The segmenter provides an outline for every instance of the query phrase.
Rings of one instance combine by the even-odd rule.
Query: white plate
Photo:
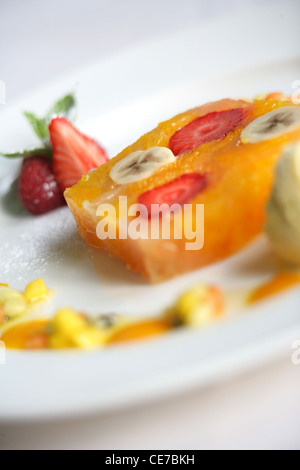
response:
[[[240,17],[218,22],[190,31],[180,33],[161,41],[141,46],[127,53],[88,68],[34,93],[14,105],[5,107],[0,114],[1,150],[8,150],[32,144],[34,140],[21,114],[25,108],[43,112],[52,101],[63,93],[76,88],[80,106],[78,126],[100,140],[113,155],[162,120],[178,112],[209,100],[225,97],[251,96],[257,93],[277,89],[292,93],[292,82],[300,78],[300,66],[298,46],[298,5],[284,1],[282,5],[260,10],[260,15],[249,13],[246,21]],[[296,290],[203,331],[179,331],[157,340],[90,353],[8,352],[6,366],[0,366],[0,421],[18,421],[63,417],[110,410],[205,384],[290,353],[292,341],[300,335],[299,303],[300,292]],[[259,240],[242,253],[226,261],[155,287],[146,284],[133,274],[128,273],[122,264],[103,255],[103,272],[99,279],[88,256],[88,251],[76,234],[74,221],[66,208],[39,218],[33,218],[19,211],[6,194],[19,164],[1,159],[0,164],[0,280],[22,289],[32,279],[42,276],[57,293],[52,307],[68,305],[91,312],[115,311],[146,315],[158,311],[172,302],[178,293],[199,280],[216,283],[225,288],[257,285],[274,271],[275,262],[264,239]]]

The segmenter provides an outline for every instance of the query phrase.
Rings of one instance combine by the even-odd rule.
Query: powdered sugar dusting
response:
[[[23,284],[32,279],[32,273],[34,272],[35,277],[41,277],[47,274],[49,265],[59,267],[70,256],[78,256],[85,253],[84,243],[76,233],[76,226],[73,217],[67,208],[62,208],[42,217],[30,218],[16,223],[16,227],[12,236],[0,246],[0,266],[1,278],[5,281],[13,285],[20,284],[23,288]]]

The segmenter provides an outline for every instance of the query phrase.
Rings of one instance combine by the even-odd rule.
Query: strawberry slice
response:
[[[84,174],[88,173],[92,169],[97,168],[109,160],[104,150],[99,146],[97,142],[81,133],[65,118],[60,117],[52,120],[49,126],[50,138],[53,149],[53,169],[55,177],[59,184],[62,191],[76,184]]]
[[[207,185],[207,180],[206,176],[198,173],[183,174],[181,177],[163,186],[154,189],[145,193],[138,198],[138,203],[143,205],[147,208],[149,217],[158,216],[163,210],[167,210],[167,207],[161,208],[162,203],[170,207],[174,204],[178,204],[182,205],[186,204],[196,197],[200,192],[204,191]],[[159,206],[153,207],[154,204]]]
[[[169,145],[170,148],[176,156],[194,150],[204,143],[222,139],[242,122],[245,116],[245,110],[242,108],[237,108],[218,112],[212,112],[193,121],[178,131],[171,137]]]

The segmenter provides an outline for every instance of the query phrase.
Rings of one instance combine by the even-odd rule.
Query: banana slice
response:
[[[282,107],[258,118],[248,125],[241,134],[242,143],[255,143],[272,139],[294,130],[300,126],[300,107]]]
[[[112,169],[110,173],[110,178],[118,184],[120,185],[133,183],[147,178],[151,176],[161,167],[176,161],[176,158],[171,150],[165,147],[154,147],[144,151],[137,151],[120,160]]]

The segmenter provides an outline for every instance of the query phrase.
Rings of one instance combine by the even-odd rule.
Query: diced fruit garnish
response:
[[[20,297],[12,298],[6,300],[3,305],[3,309],[7,317],[12,319],[13,318],[20,317],[26,314],[28,305],[24,296],[20,294]]]
[[[53,173],[51,164],[43,157],[36,156],[24,160],[19,181],[19,190],[20,198],[25,208],[34,215],[40,215],[51,211],[63,205],[64,203],[64,199],[61,191]]]
[[[51,296],[51,292],[47,287],[45,283],[44,279],[38,279],[36,280],[31,282],[26,286],[25,290],[25,294],[26,300],[33,303],[42,301],[50,297]]]
[[[177,315],[179,321],[187,325],[201,327],[207,325],[217,319],[224,311],[224,302],[223,295],[220,289],[204,285],[200,285],[191,289],[185,293],[179,298],[174,310],[175,315]]]
[[[0,311],[2,311],[6,319],[9,320],[14,319],[18,317],[25,316],[29,312],[31,307],[33,303],[40,302],[44,301],[51,297],[52,292],[47,289],[44,279],[39,279],[30,283],[29,283],[25,289],[24,293],[3,284],[0,285]]]
[[[53,328],[61,333],[65,335],[71,335],[85,327],[86,323],[84,319],[74,310],[69,308],[65,308],[60,310],[59,310],[54,318],[53,323]]]
[[[161,212],[162,208],[156,207],[152,207],[153,205],[157,205],[161,206],[162,204],[167,205],[170,207],[174,204],[179,204],[181,205],[186,204],[196,197],[200,193],[205,190],[207,183],[207,176],[197,173],[184,174],[179,178],[163,186],[154,189],[145,193],[139,197],[138,202],[146,207],[148,211],[149,217],[157,215]]]
[[[171,137],[169,145],[171,149],[176,156],[194,150],[204,144],[213,141],[223,139],[227,134],[238,126],[242,122],[245,117],[245,110],[242,108],[238,108],[217,112],[212,112],[193,121],[178,131]]]
[[[53,319],[53,332],[50,338],[50,346],[55,349],[75,347],[83,349],[92,349],[104,345],[107,340],[107,335],[105,331],[89,324],[85,318],[72,309],[67,308],[59,311]]]
[[[17,290],[10,287],[2,286],[0,286],[0,306],[8,300],[15,299],[24,298],[24,294],[21,292]]]
[[[94,140],[79,132],[69,121],[64,118],[54,118],[49,125],[50,138],[53,149],[53,171],[62,191],[76,184],[84,174],[88,173],[92,169],[97,168],[109,160],[103,148]]]

